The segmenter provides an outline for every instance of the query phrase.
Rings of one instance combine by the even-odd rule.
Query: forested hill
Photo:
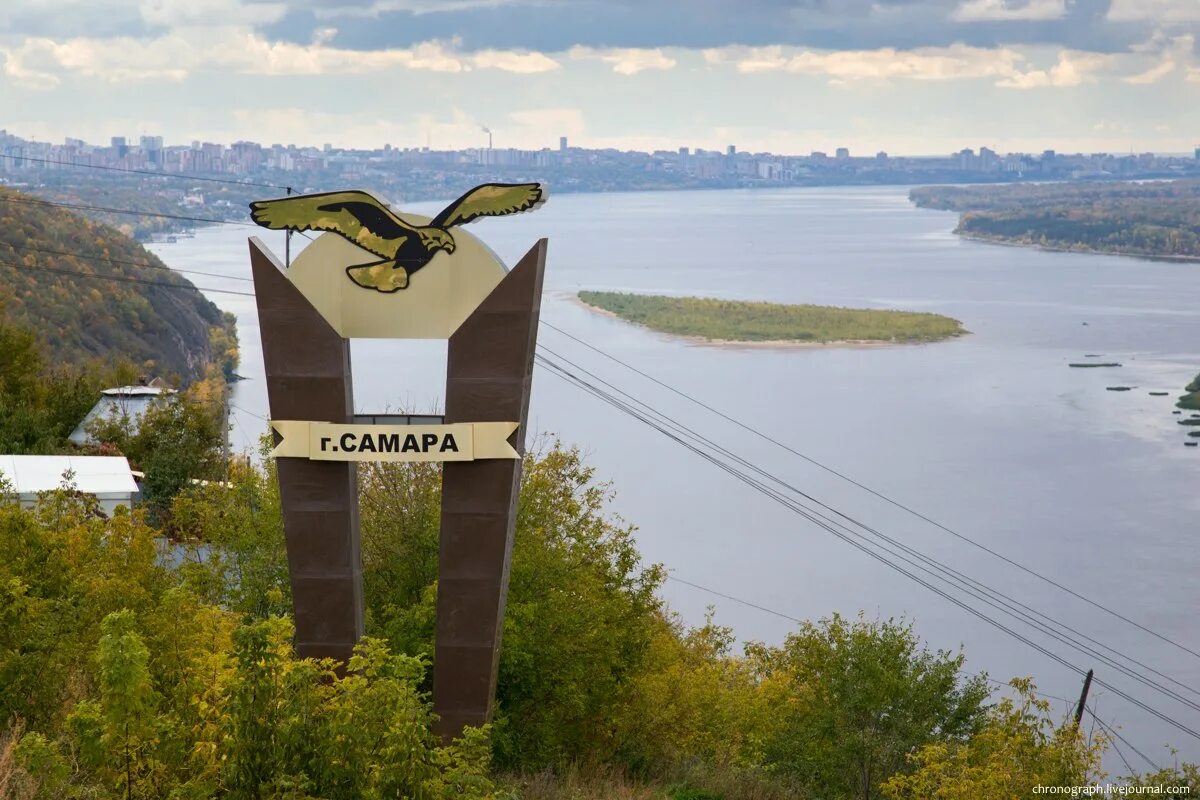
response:
[[[954,187],[942,186],[923,187],[912,190],[910,197],[917,206],[961,212],[956,232],[969,237],[1059,249],[1200,260],[1200,180],[1181,180],[1165,182],[1096,182]]]
[[[233,340],[233,322],[181,275],[168,270],[158,258],[116,229],[90,221],[65,209],[28,202],[34,198],[0,187],[0,318],[34,331],[49,359],[76,364],[96,356],[127,358],[148,372],[166,377],[176,375],[185,382],[202,377],[214,359],[214,342],[222,359]],[[114,281],[97,276],[122,278]]]

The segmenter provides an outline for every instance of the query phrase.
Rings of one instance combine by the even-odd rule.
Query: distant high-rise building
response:
[[[142,136],[140,139],[140,146],[143,150],[152,151],[161,151],[163,148],[163,136]]]
[[[876,155],[876,160],[880,162],[886,162],[888,159],[888,154],[884,151],[879,151]]]
[[[727,156],[732,158],[736,156],[736,145],[728,145],[727,150]]]
[[[564,152],[568,150],[568,136],[560,136],[559,141],[559,151]]]
[[[848,148],[844,147],[840,147],[835,150],[835,155],[838,160],[848,160],[850,157],[850,152]]]
[[[679,147],[678,152],[680,157],[685,157],[689,156],[689,147]],[[1200,152],[1200,148],[1198,148],[1198,152]]]
[[[1194,155],[1195,159],[1200,160],[1200,146],[1197,146],[1194,151]]]

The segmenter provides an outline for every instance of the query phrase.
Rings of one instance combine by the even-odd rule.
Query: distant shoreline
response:
[[[962,239],[981,243],[1059,253],[1115,256],[1156,261],[1165,261],[1185,263],[1200,263],[1200,256],[1157,254],[1092,248],[1084,246],[1076,248],[1041,244],[954,230],[954,234]]]

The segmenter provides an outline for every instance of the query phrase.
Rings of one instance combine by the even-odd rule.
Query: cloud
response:
[[[327,45],[336,31],[320,28],[308,44],[269,40],[248,28],[185,28],[151,39],[114,38],[108,39],[75,38],[59,42],[45,38],[29,38],[18,46],[0,50],[5,57],[4,73],[25,88],[46,89],[58,85],[62,75],[72,73],[113,83],[147,80],[181,81],[198,69],[211,68],[243,74],[290,75],[362,74],[400,68],[457,74],[477,69],[526,74],[558,69],[556,60],[537,52],[486,50],[473,53],[462,53],[458,40],[422,42],[411,47],[370,51],[350,50]]]
[[[1095,80],[1101,71],[1114,71],[1124,64],[1124,56],[1064,49],[1057,54],[1057,61],[1049,67],[1038,67],[1024,50],[1011,47],[981,48],[957,44],[946,47],[933,48],[827,51],[801,50],[779,46],[755,48],[738,47],[711,49],[704,52],[704,59],[712,65],[731,64],[741,73],[787,72],[828,77],[834,83],[873,80],[949,81],[995,79],[994,86],[1007,89],[1029,89],[1045,87],[1071,87]]]
[[[755,73],[779,71],[826,76],[838,81],[899,78],[919,80],[940,81],[995,77],[1004,78],[1016,74],[1024,58],[1018,51],[1008,48],[978,48],[960,44],[945,47],[899,50],[892,48],[834,51],[799,50],[777,46],[753,48],[737,47],[704,50],[704,59],[711,64],[733,64],[740,73]]]
[[[499,50],[483,50],[467,57],[472,66],[483,69],[496,69],[508,72],[526,74],[546,72],[560,69],[560,64],[552,58],[541,53],[537,52],[503,51]]]
[[[1195,0],[1112,0],[1106,18],[1112,22],[1146,21],[1156,23],[1200,22],[1200,3]]]
[[[953,20],[961,22],[1011,21],[1042,21],[1063,19],[1067,13],[1067,0],[992,0],[965,0],[956,7],[951,16]]]
[[[1173,73],[1182,66],[1185,70],[1190,68],[1193,57],[1195,37],[1189,34],[1171,38],[1161,35],[1157,35],[1149,41],[1135,48],[1135,52],[1157,55],[1160,60],[1158,64],[1135,74],[1128,75],[1122,79],[1125,83],[1135,85],[1147,85],[1156,83],[1163,78]]]
[[[1113,63],[1113,55],[1079,52],[1063,50],[1059,54],[1057,63],[1049,69],[1034,69],[1023,72],[1019,72],[996,83],[998,87],[1016,89],[1030,89],[1048,87],[1073,87],[1095,79],[1095,72]]]
[[[595,59],[611,65],[614,72],[623,75],[634,75],[645,70],[670,70],[676,66],[676,60],[668,56],[660,49],[619,48],[599,49],[582,46],[574,46],[568,52],[569,57],[579,60]]]

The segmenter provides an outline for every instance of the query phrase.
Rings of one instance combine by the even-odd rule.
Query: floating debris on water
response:
[[[1112,362],[1106,362],[1104,363],[1070,363],[1068,367],[1075,368],[1093,368],[1116,367],[1121,367],[1122,363]]]
[[[1131,391],[1135,387],[1118,386],[1113,387],[1106,387],[1106,391],[1123,392]]]
[[[1200,419],[1185,419],[1177,421],[1177,425],[1192,426],[1200,426]]]
[[[1197,447],[1199,443],[1193,442],[1184,442],[1184,445],[1188,447]]]
[[[1168,396],[1170,392],[1160,392],[1152,391],[1148,393],[1151,396]]]

